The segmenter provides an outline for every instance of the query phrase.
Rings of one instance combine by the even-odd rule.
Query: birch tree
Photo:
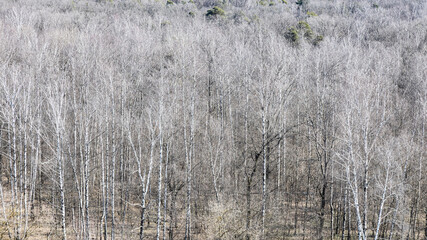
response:
[[[63,148],[64,141],[65,113],[66,109],[67,101],[65,90],[66,87],[64,83],[64,79],[59,79],[58,82],[54,83],[48,87],[47,97],[50,109],[50,117],[52,124],[54,128],[55,140],[54,144],[56,145],[55,153],[56,163],[57,168],[56,169],[58,178],[57,183],[59,189],[60,199],[61,222],[62,232],[62,239],[65,240],[67,239],[66,226],[66,217],[65,200],[64,177],[64,163]]]

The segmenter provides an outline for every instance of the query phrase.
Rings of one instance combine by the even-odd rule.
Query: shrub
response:
[[[319,45],[322,40],[323,42],[323,36],[321,35],[317,35],[315,39],[314,39],[312,43],[313,43],[314,46],[318,46]]]
[[[213,7],[213,8],[208,10],[206,14],[207,17],[214,17],[221,16],[225,16],[225,11],[219,7],[217,6]]]
[[[310,26],[307,22],[303,21],[300,21],[299,23],[298,21],[297,28],[300,30],[304,32],[304,37],[309,40],[313,38],[313,32]]]
[[[287,32],[286,31],[285,37],[293,43],[298,43],[299,39],[299,37],[298,30],[294,27],[290,27]]]
[[[307,15],[310,17],[313,17],[318,16],[315,12],[307,11]]]
[[[268,5],[267,4],[267,2],[263,0],[259,1],[258,0],[258,4],[262,6]]]
[[[315,46],[319,45],[320,42],[324,40],[322,35],[316,35],[316,37],[314,37],[315,34],[308,23],[304,21],[299,21],[296,26],[289,27],[285,34],[285,38],[289,40],[290,42],[294,44],[298,44],[300,39],[299,40],[301,34],[306,39],[310,43],[314,45]]]
[[[170,21],[164,21],[162,22],[161,23],[161,27],[163,27],[167,26],[171,24]]]
[[[308,31],[306,30],[310,30],[311,32],[311,28],[310,26],[307,22],[303,21],[299,21],[297,25],[298,29],[302,29]]]

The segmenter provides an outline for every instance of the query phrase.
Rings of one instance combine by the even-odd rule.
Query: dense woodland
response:
[[[427,8],[425,0],[258,0],[98,0],[0,0],[0,239],[258,239],[427,239],[427,156],[426,152],[427,82]]]

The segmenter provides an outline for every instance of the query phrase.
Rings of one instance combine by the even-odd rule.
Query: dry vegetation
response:
[[[427,114],[427,7],[424,0],[291,0],[161,0],[97,0],[0,0],[0,239],[302,239],[427,239],[427,164],[425,127]]]

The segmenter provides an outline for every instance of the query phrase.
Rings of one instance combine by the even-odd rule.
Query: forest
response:
[[[427,2],[423,0],[59,0],[0,0],[0,239],[11,240],[62,239],[91,240],[148,239],[223,240],[327,239],[336,240],[427,239],[427,135]]]

